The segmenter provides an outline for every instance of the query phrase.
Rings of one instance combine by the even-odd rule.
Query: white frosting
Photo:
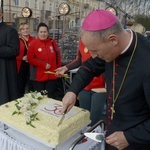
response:
[[[17,115],[19,114],[12,115],[12,114],[16,109],[15,105],[16,101],[13,101],[6,104],[0,106],[0,121],[15,129],[16,129],[24,134],[25,134],[34,139],[38,140],[43,143],[49,144],[54,146],[54,147],[65,141],[78,132],[83,128],[88,125],[90,121],[89,118],[90,114],[89,112],[77,107],[73,107],[73,109],[67,114],[66,118],[60,126],[57,126],[60,119],[61,115],[59,115],[56,117],[50,114],[46,114],[46,113],[38,109],[40,108],[35,109],[38,113],[37,117],[40,119],[32,122],[32,123],[35,127],[36,128],[30,127],[32,126],[26,124],[26,122],[25,118],[23,114]],[[44,98],[44,99],[40,101],[39,106],[45,106],[45,103],[48,107],[48,104],[57,104],[62,107],[62,102],[58,101],[48,98]],[[27,99],[22,98],[22,101]]]

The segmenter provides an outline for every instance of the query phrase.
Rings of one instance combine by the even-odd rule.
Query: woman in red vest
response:
[[[57,44],[56,40],[52,39],[49,37],[48,26],[44,23],[40,23],[37,28],[38,37],[30,44],[27,55],[28,60],[31,66],[30,69],[30,78],[33,82],[33,85],[34,91],[38,91],[41,92],[42,90],[46,90],[48,93],[48,97],[55,98],[54,92],[58,89],[58,84],[59,78],[54,74],[49,74],[48,71],[50,72],[51,71],[52,72],[57,68],[61,66],[61,59],[60,50]]]
[[[85,89],[81,91],[78,96],[79,102],[80,107],[86,109],[90,111],[90,117],[91,121],[90,126],[94,125],[96,123],[101,119],[105,102],[106,102],[106,95],[105,93],[101,93],[95,92],[91,89],[104,88],[105,88],[105,81],[103,75],[102,75],[98,77],[94,77],[94,79],[89,84],[89,85],[84,88]],[[77,54],[76,59],[71,62],[68,64],[62,67],[56,69],[56,73],[59,75],[60,74],[62,74],[70,70],[77,68],[81,66],[82,62],[86,61],[87,59],[91,57],[91,56],[88,50],[84,45],[81,40],[80,40]]]
[[[25,91],[25,89],[28,83],[28,91],[30,91],[31,90],[29,78],[29,64],[27,58],[27,52],[29,44],[35,39],[35,38],[30,35],[29,32],[30,34],[29,25],[25,22],[24,22],[19,25],[19,30],[20,38],[19,36],[20,44],[19,55],[16,57],[17,65],[18,79],[18,83],[19,97],[22,97],[24,95]]]

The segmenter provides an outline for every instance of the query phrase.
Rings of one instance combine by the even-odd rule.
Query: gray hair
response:
[[[111,34],[118,34],[123,31],[123,27],[119,21],[117,21],[113,26],[109,28],[104,30],[94,31],[90,31],[82,30],[81,28],[80,32],[80,36],[84,35],[83,34],[84,32],[85,34],[85,32],[90,34],[90,35],[94,37],[92,38],[98,38],[104,41],[105,41],[107,37]]]

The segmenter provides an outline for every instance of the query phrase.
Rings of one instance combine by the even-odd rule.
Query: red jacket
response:
[[[48,38],[45,40],[41,40],[38,38],[37,38],[30,44],[27,55],[28,60],[31,65],[30,70],[30,79],[36,81],[41,81],[54,80],[58,78],[54,75],[50,74],[46,74],[45,71],[51,71],[53,72],[56,68],[61,67],[61,59],[60,50],[55,40],[53,39]],[[51,65],[50,69],[46,70],[45,68],[47,63]]]
[[[80,39],[78,50],[77,56],[75,60],[65,66],[69,69],[67,70],[70,70],[80,66],[82,62],[86,61],[87,59],[91,57],[90,53],[89,52],[85,47],[81,40]],[[88,91],[89,91],[94,88],[105,88],[105,81],[103,75],[98,76],[100,77],[94,77],[94,79],[90,82],[91,83],[84,88],[84,89]]]
[[[84,88],[86,90],[90,90],[94,88],[105,88],[105,81],[103,77],[103,75],[98,76],[100,77],[94,77],[94,79],[90,82],[91,83]],[[91,56],[88,50],[87,50],[81,40],[79,47],[79,50],[81,54],[82,58],[81,56],[81,61],[83,62],[87,60],[87,59],[91,57]]]
[[[28,47],[30,44],[35,38],[29,35],[28,40],[27,42],[23,37],[18,38],[20,39],[20,45],[19,54],[16,58],[17,64],[17,71],[19,72],[22,62],[23,60],[24,62],[23,58],[26,54],[27,56],[27,52],[25,52],[25,49],[29,50],[28,49]],[[25,45],[26,42],[26,47]]]

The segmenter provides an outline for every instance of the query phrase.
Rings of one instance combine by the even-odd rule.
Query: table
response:
[[[41,143],[32,139],[33,138],[28,137],[25,135],[15,130],[0,122],[0,148],[2,148],[2,150],[85,150],[83,149],[90,150],[104,150],[104,144],[105,143],[101,144],[90,139],[87,139],[87,141],[82,143],[83,142],[81,142],[74,147],[73,149],[69,149],[71,145],[74,141],[82,136],[81,133],[79,133],[70,138],[69,140],[64,143],[63,143],[56,148],[52,148]],[[94,129],[95,131],[93,132],[101,132],[101,128],[100,126]],[[86,132],[86,129],[85,130]]]

